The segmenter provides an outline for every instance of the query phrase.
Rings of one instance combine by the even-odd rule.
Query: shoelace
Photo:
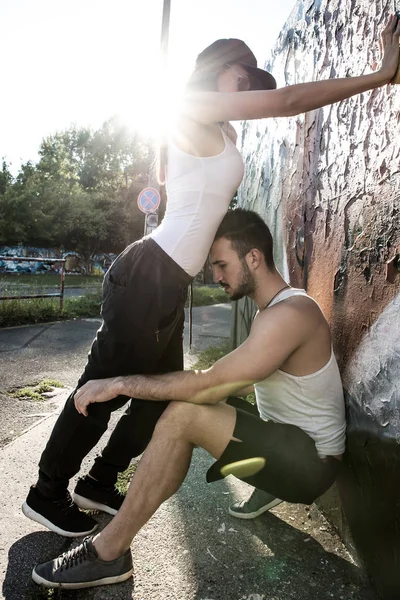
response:
[[[89,538],[85,538],[83,542],[78,546],[76,548],[72,549],[65,553],[60,557],[61,561],[60,567],[60,571],[63,571],[64,569],[68,569],[81,563],[85,560],[90,556],[91,552],[88,546]]]
[[[65,514],[69,514],[72,510],[74,510],[76,506],[72,499],[69,493],[66,497],[60,500],[55,500],[54,502]]]

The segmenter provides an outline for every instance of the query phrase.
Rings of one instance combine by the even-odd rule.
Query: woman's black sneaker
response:
[[[104,561],[100,559],[90,537],[84,540],[80,545],[51,561],[39,565],[33,569],[32,577],[35,582],[49,588],[77,589],[117,583],[127,580],[133,574],[132,558],[130,548],[120,557],[111,561]]]
[[[39,492],[35,486],[32,486],[26,500],[22,506],[22,510],[25,516],[43,525],[52,531],[60,535],[67,537],[73,537],[86,536],[92,533],[96,530],[98,525],[96,521],[84,513],[80,511],[73,501],[68,491],[64,497],[60,499],[51,499],[44,496]]]
[[[114,485],[110,486],[104,486],[99,482],[87,476],[79,479],[73,494],[73,500],[78,507],[88,510],[99,510],[107,513],[111,515],[115,515],[121,506],[126,496],[118,490]]]

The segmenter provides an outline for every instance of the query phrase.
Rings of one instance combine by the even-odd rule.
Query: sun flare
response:
[[[119,115],[126,124],[140,134],[158,141],[162,140],[166,136],[169,129],[173,126],[181,99],[184,83],[179,73],[175,72],[167,71],[162,76],[159,69],[158,74],[155,78],[158,84],[149,83],[148,85],[143,84],[140,90],[135,84],[129,96],[121,105]]]

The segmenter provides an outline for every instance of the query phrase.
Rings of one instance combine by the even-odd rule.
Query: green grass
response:
[[[120,492],[126,494],[131,480],[134,473],[136,469],[136,464],[131,464],[126,471],[123,472],[118,475],[118,479],[116,485],[116,486]]]
[[[193,286],[193,306],[200,306],[216,304],[230,302],[229,297],[221,287],[197,286]]]
[[[28,399],[32,400],[41,401],[47,400],[47,397],[43,395],[46,392],[52,391],[54,387],[55,388],[63,388],[64,386],[62,383],[56,380],[49,379],[45,379],[40,382],[36,384],[34,383],[30,385],[23,388],[7,392],[7,396],[20,399]]]
[[[227,354],[232,350],[230,342],[225,343],[218,346],[211,347],[199,353],[197,362],[191,367],[194,370],[204,370],[209,368],[218,360]],[[252,404],[256,403],[254,391],[246,396],[243,396],[246,400]]]
[[[192,368],[195,369],[204,369],[208,368],[217,360],[229,352],[231,348],[229,342],[221,345],[210,348],[200,353],[197,362]],[[126,494],[131,480],[136,468],[136,464],[131,464],[124,473],[119,474],[117,483],[117,487],[121,492]]]
[[[8,273],[2,273],[0,276],[0,288],[3,292],[5,289],[14,290],[14,288],[22,286],[35,288],[56,287],[60,285],[60,275],[52,273],[44,274],[34,274],[18,273],[14,274]],[[65,287],[92,287],[101,286],[101,284],[104,276],[98,275],[89,276],[83,275],[65,274]]]
[[[48,589],[38,585],[32,582],[29,582],[29,586],[24,595],[24,600],[60,600],[65,597],[63,590],[59,589]]]
[[[207,369],[212,366],[215,362],[227,354],[231,351],[231,346],[230,342],[226,342],[218,346],[211,347],[199,353],[197,362],[192,366],[192,369],[197,370],[202,370]]]
[[[97,291],[89,292],[83,296],[64,299],[64,304],[62,313],[60,313],[59,306],[59,298],[37,298],[22,300],[12,300],[0,301],[0,327],[7,327],[48,322],[78,318],[93,317],[100,317],[101,297],[101,289]],[[227,301],[226,293],[221,288],[201,286],[194,288],[193,306],[201,306],[221,303]],[[32,294],[32,289],[28,291]]]
[[[65,299],[62,313],[60,313],[59,302],[59,298],[51,299],[45,298],[41,299],[19,300],[9,300],[0,302],[0,327],[7,327],[30,324],[85,317],[100,317],[101,295],[101,291],[78,297]]]

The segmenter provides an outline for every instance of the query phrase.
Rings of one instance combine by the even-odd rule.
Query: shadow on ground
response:
[[[105,587],[91,590],[57,590],[51,591],[34,583],[30,576],[34,566],[51,559],[66,551],[80,542],[76,540],[72,541],[50,532],[36,532],[23,537],[16,542],[9,550],[8,565],[3,587],[3,599],[8,600],[14,599],[35,600],[82,599],[87,598],[89,593],[96,593],[96,598],[117,598],[121,600],[131,600],[134,586],[132,578],[123,583],[113,587],[115,593],[108,595],[108,588],[105,597],[102,593]]]
[[[276,508],[276,513],[268,512],[254,520],[242,520],[231,517],[228,513],[229,498],[228,489],[239,484],[234,478],[209,485],[205,483],[205,472],[210,460],[204,456],[205,468],[193,467],[180,492],[176,497],[191,559],[191,572],[197,583],[196,600],[331,600],[378,600],[377,595],[371,587],[363,571],[352,562],[336,533],[323,518],[315,506],[310,508],[303,505],[283,504]],[[241,497],[246,497],[252,488],[240,482]]]
[[[7,570],[3,587],[3,597],[7,600],[130,600],[378,600],[362,571],[352,563],[340,540],[314,506],[284,504],[252,521],[238,520],[228,515],[229,492],[246,497],[248,487],[232,478],[209,485],[205,481],[205,473],[212,460],[204,451],[197,449],[187,478],[179,492],[168,501],[139,533],[132,546],[135,577],[122,584],[82,590],[49,592],[33,583],[31,573],[33,566],[53,558],[77,544],[80,540],[68,540],[50,532],[39,532],[26,535],[13,544],[9,550]],[[109,522],[110,516],[95,514],[101,529]]]

